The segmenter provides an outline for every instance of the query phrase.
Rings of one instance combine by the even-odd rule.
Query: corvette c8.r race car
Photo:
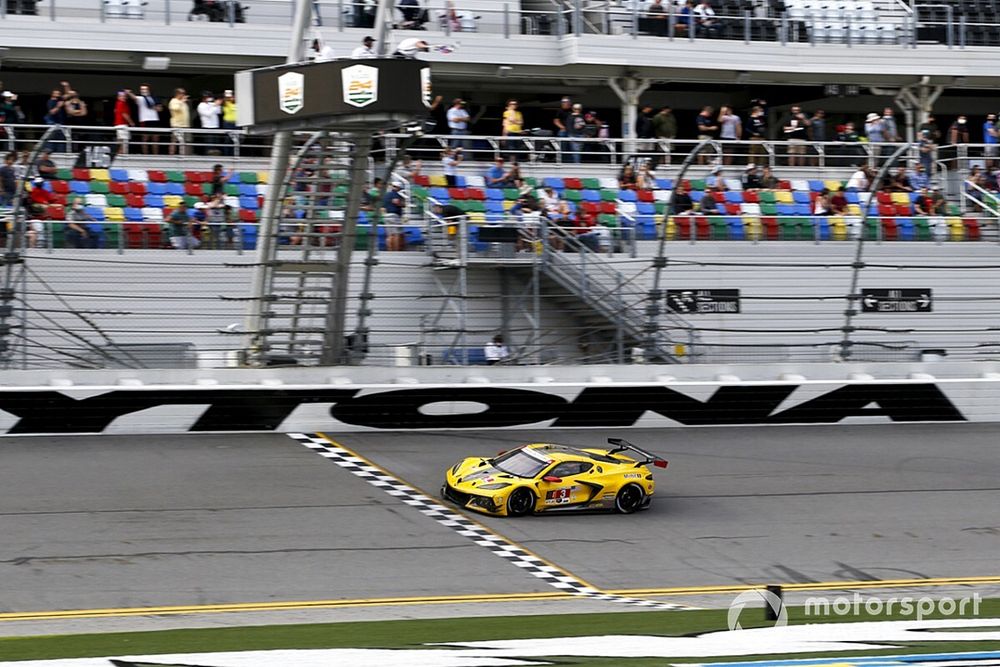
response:
[[[521,516],[535,512],[612,510],[622,513],[631,513],[649,506],[655,487],[653,476],[647,464],[666,469],[667,462],[621,439],[609,438],[612,449],[580,449],[562,445],[538,443],[523,445],[491,459],[475,457],[464,459],[448,469],[442,491],[443,497],[465,508],[495,516]]]

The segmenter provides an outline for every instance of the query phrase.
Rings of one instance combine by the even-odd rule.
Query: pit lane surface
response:
[[[0,439],[0,606],[5,611],[283,600],[303,600],[552,590],[486,551],[283,435],[16,438]],[[1000,536],[1000,456],[1000,425],[890,425],[810,428],[643,430],[616,433],[671,459],[670,469],[657,472],[659,487],[651,510],[631,516],[597,515],[540,516],[514,520],[482,518],[484,524],[597,586],[607,589],[742,583],[882,579],[995,574]],[[436,495],[445,468],[463,456],[493,454],[520,442],[535,440],[601,446],[608,432],[547,430],[538,432],[353,434],[329,435],[410,483]]]

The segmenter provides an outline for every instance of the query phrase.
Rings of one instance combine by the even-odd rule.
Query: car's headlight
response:
[[[497,490],[505,488],[512,485],[509,483],[492,483],[480,486],[477,488],[484,490]]]

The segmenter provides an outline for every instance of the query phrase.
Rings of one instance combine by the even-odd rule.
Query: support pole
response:
[[[376,55],[381,58],[389,56],[389,46],[394,8],[395,4],[394,0],[381,0],[378,5],[376,13],[375,23],[375,27],[377,31],[376,41]]]
[[[247,347],[253,352],[253,348],[260,339],[258,333],[262,323],[262,313],[267,306],[265,300],[274,248],[276,244],[283,192],[292,141],[292,131],[280,131],[275,134],[272,144],[272,152],[269,168],[269,181],[265,197],[265,205],[258,229],[255,267],[252,282],[252,295],[245,327],[249,338]],[[295,0],[295,14],[286,63],[293,64],[304,60],[304,41],[312,15],[312,0]]]
[[[341,242],[337,250],[337,277],[329,307],[323,349],[320,358],[320,365],[338,365],[344,363],[345,358],[347,305],[351,259],[357,235],[357,224],[362,194],[365,188],[367,177],[367,164],[372,142],[371,135],[367,133],[360,133],[353,138],[354,150],[351,165],[351,179],[346,212],[341,235]],[[377,236],[377,231],[373,226],[369,231],[369,239],[373,236]],[[356,345],[363,346],[363,341],[355,341]]]
[[[615,78],[609,78],[608,83],[621,102],[622,132],[621,136],[625,139],[624,152],[626,156],[634,154],[636,150],[636,141],[637,135],[636,124],[638,112],[638,107],[641,95],[650,87],[651,83],[649,79],[631,76],[623,78],[624,89]]]

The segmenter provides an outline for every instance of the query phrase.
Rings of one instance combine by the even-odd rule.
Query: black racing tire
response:
[[[620,489],[615,500],[615,508],[617,512],[624,514],[634,513],[641,508],[645,499],[645,494],[641,487],[635,484],[627,484]]]
[[[508,497],[507,502],[507,516],[516,517],[524,516],[533,512],[535,504],[535,497],[532,491],[526,487],[522,487],[514,490]]]

